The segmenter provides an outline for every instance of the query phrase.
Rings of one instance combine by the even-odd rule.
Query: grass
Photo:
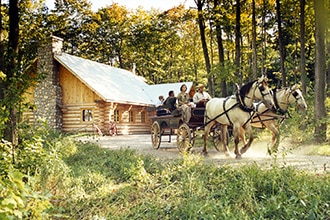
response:
[[[238,168],[233,168],[229,166],[219,166],[209,163],[205,163],[203,158],[197,155],[183,155],[182,159],[170,161],[161,161],[149,156],[141,156],[130,150],[123,150],[113,151],[100,148],[92,144],[77,143],[77,151],[65,158],[65,162],[70,169],[68,175],[63,177],[61,186],[50,191],[53,196],[53,208],[50,212],[51,219],[209,219],[325,219],[330,216],[330,193],[330,182],[329,173],[316,175],[290,168],[273,166],[271,169],[265,170],[255,164]]]

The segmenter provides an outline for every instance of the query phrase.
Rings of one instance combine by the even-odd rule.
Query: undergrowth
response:
[[[278,167],[274,157],[273,166],[266,169],[255,164],[233,167],[204,162],[203,157],[188,154],[177,160],[166,161],[147,156],[138,155],[135,151],[127,149],[113,151],[101,148],[93,144],[78,142],[73,137],[53,132],[44,125],[33,129],[21,128],[19,144],[15,149],[8,141],[0,140],[0,219],[77,219],[82,220],[97,219],[330,219],[330,175],[328,170],[321,174],[315,174],[288,167]],[[313,141],[312,120],[311,111],[304,115],[292,110],[291,118],[281,125],[281,140],[288,140],[295,136],[294,143],[301,145],[302,143],[311,145]],[[329,143],[313,147],[314,153],[329,155]]]
[[[49,214],[53,217],[56,216],[61,219],[217,219],[324,219],[330,216],[329,206],[330,196],[330,182],[329,173],[318,175],[302,172],[289,167],[275,167],[265,170],[255,164],[238,168],[233,168],[229,166],[217,166],[213,164],[205,163],[202,157],[194,155],[184,155],[182,159],[169,162],[159,161],[151,156],[142,156],[129,149],[113,151],[100,148],[92,144],[80,144],[75,154],[66,158],[65,162],[71,170],[70,175],[62,179],[64,187],[58,188],[56,192],[52,193],[57,202]]]

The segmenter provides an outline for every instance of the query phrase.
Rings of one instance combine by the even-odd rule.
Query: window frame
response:
[[[93,122],[94,117],[94,113],[93,109],[89,108],[85,108],[81,110],[81,121],[85,123],[92,122]]]

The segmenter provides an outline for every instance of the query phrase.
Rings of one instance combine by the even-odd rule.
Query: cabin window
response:
[[[134,122],[134,112],[133,111],[129,111],[129,122]]]
[[[114,110],[114,116],[113,114],[114,120],[115,122],[119,122],[120,120],[120,114],[119,110]]]
[[[85,109],[83,110],[82,111],[82,121],[92,121],[93,119],[93,113],[91,109]]]
[[[141,112],[141,123],[145,123],[146,121],[146,116],[145,112]]]

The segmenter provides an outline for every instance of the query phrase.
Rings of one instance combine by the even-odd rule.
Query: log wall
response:
[[[62,87],[62,100],[63,126],[62,128],[63,132],[68,132],[72,133],[81,132],[86,132],[91,133],[95,132],[95,127],[93,127],[93,123],[100,129],[104,135],[108,135],[109,133],[108,129],[110,120],[116,122],[119,134],[145,134],[150,132],[150,124],[149,113],[146,107],[141,106],[116,103],[109,103],[102,101],[102,98],[97,95],[66,69],[64,67],[60,67],[60,83]],[[83,110],[92,110],[92,121],[83,121]],[[116,110],[120,117],[115,121],[114,113]]]

